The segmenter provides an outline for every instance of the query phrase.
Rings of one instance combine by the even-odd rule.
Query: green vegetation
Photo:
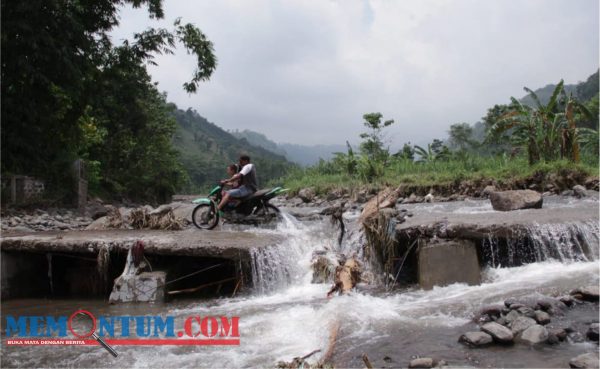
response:
[[[384,185],[396,186],[400,185],[427,188],[437,186],[457,187],[461,182],[494,180],[500,183],[517,183],[531,177],[542,178],[554,174],[575,173],[577,177],[598,176],[598,74],[596,73],[585,82],[565,89],[563,82],[553,85],[550,95],[541,97],[535,92],[527,88],[528,98],[519,100],[512,98],[510,105],[496,105],[489,109],[482,121],[472,126],[467,123],[458,123],[450,126],[448,144],[438,139],[424,147],[406,143],[401,150],[391,156],[382,141],[382,129],[390,125],[393,121],[382,122],[380,113],[365,114],[365,125],[372,131],[361,135],[362,140],[360,154],[356,154],[348,143],[347,153],[339,153],[330,161],[321,160],[317,165],[303,169],[296,169],[282,179],[293,193],[304,187],[313,187],[319,194],[338,188],[378,187]],[[582,103],[576,98],[576,94],[592,97]],[[590,86],[597,89],[595,95],[590,93]],[[542,90],[547,93],[548,86]]]
[[[577,173],[587,176],[598,176],[598,167],[587,163],[574,164],[565,160],[560,160],[549,163],[539,163],[532,166],[528,165],[526,158],[522,157],[513,158],[497,156],[491,157],[472,155],[465,159],[422,163],[408,160],[393,159],[388,167],[384,176],[373,182],[368,182],[354,176],[339,172],[330,162],[322,162],[315,166],[303,169],[297,168],[284,178],[285,186],[290,189],[290,193],[297,193],[301,188],[312,187],[318,194],[324,194],[332,190],[341,188],[354,189],[365,187],[397,186],[402,185],[414,187],[422,187],[425,191],[434,186],[442,187],[446,186],[457,188],[461,182],[474,181],[495,180],[500,183],[515,183],[536,175],[547,175],[553,173]]]
[[[2,175],[17,174],[32,175],[46,180],[47,186],[56,200],[67,199],[70,191],[70,169],[75,159],[82,158],[87,162],[91,192],[118,198],[163,201],[186,182],[186,176],[171,143],[176,124],[165,96],[158,91],[144,66],[157,54],[172,53],[178,43],[197,58],[196,69],[183,87],[189,93],[195,92],[200,82],[208,79],[217,66],[212,44],[196,26],[175,19],[172,30],[151,28],[134,35],[133,41],[113,46],[108,33],[119,23],[118,8],[125,3],[138,7],[146,6],[150,17],[159,19],[164,17],[161,0],[38,0],[26,1],[8,0],[1,3],[1,44],[3,57],[1,73]]]
[[[179,153],[181,162],[184,170],[190,181],[179,190],[190,193],[203,193],[221,179],[225,178],[227,165],[238,162],[240,154],[247,154],[256,165],[259,185],[264,184],[273,179],[281,177],[293,164],[287,162],[285,158],[261,147],[251,145],[245,138],[239,139],[214,124],[209,122],[192,109],[185,111],[176,108],[173,113],[178,125],[177,130],[173,139],[173,144]]]

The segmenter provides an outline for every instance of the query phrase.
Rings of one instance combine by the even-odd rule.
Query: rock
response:
[[[492,185],[488,185],[482,190],[481,195],[483,197],[488,197],[492,194],[490,193],[496,192],[496,187]]]
[[[479,319],[484,318],[482,317],[487,316],[491,319],[496,319],[501,316],[503,305],[499,305],[495,304],[497,305],[489,305],[482,307],[479,311]]]
[[[575,185],[572,189],[575,197],[580,198],[587,197],[586,188],[580,185]]]
[[[547,337],[546,343],[550,345],[555,345],[559,343],[560,341],[560,340],[556,335],[552,334],[549,331],[548,335],[548,339]]]
[[[169,204],[165,204],[160,206],[155,209],[148,212],[148,215],[163,215],[169,212],[170,211],[172,211],[172,206]]]
[[[581,299],[585,301],[589,301],[598,302],[599,300],[599,296],[600,292],[598,286],[589,286],[581,288],[575,290],[571,292],[571,295],[577,298],[577,295],[581,295]]]
[[[499,211],[509,211],[523,209],[538,208],[542,208],[543,199],[541,194],[535,191],[529,190],[514,190],[510,191],[494,192],[490,194],[490,198],[493,209]]]
[[[535,318],[535,311],[531,308],[527,306],[522,306],[518,308],[517,307],[516,311],[525,316],[531,318]]]
[[[536,310],[535,312],[535,316],[534,318],[536,322],[542,325],[544,325],[548,324],[551,320],[550,316],[549,314],[545,312],[540,310]]]
[[[409,368],[432,368],[434,364],[433,359],[431,358],[418,358],[411,360],[409,364]]]
[[[543,297],[538,299],[537,300],[537,304],[541,310],[545,311],[551,315],[563,314],[567,307],[567,306],[562,300],[550,297]]]
[[[533,319],[528,317],[522,316],[520,316],[511,323],[510,326],[512,332],[515,336],[524,331],[531,326],[535,325],[536,321]]]
[[[107,216],[103,216],[103,217],[97,219],[90,224],[84,229],[88,230],[99,230],[106,229],[108,228],[109,220]]]
[[[505,326],[509,324],[508,323],[505,318],[506,317],[500,317],[494,320],[497,323]]]
[[[598,342],[599,340],[599,323],[595,323],[591,324],[586,334],[586,335],[590,340]]]
[[[511,310],[505,317],[506,322],[510,324],[518,318],[521,317],[521,313],[520,315],[516,310]]]
[[[434,200],[434,196],[430,193],[428,194],[423,198],[424,200],[424,202],[428,203],[432,203]]]
[[[580,343],[585,341],[585,339],[583,335],[579,332],[577,331],[573,331],[569,333],[568,333],[567,337],[569,341],[569,342],[576,343]]]
[[[29,232],[34,232],[34,230],[28,227],[19,225],[18,226],[12,227],[7,229],[7,231],[14,232],[24,233]]]
[[[569,362],[569,366],[572,368],[598,368],[600,365],[598,357],[598,353],[586,353],[573,358]]]
[[[479,347],[488,345],[493,342],[492,336],[484,332],[475,331],[473,332],[468,332],[464,334],[459,338],[459,342],[460,342],[468,346],[475,347]]]
[[[537,324],[534,324],[523,331],[519,337],[519,341],[532,345],[533,345],[545,342],[548,338],[548,332],[545,327]]]
[[[486,324],[481,327],[482,331],[483,331],[489,334],[493,337],[494,341],[501,343],[511,343],[514,337],[511,331],[507,328],[495,322],[491,322]]]
[[[416,194],[412,193],[409,197],[405,198],[402,202],[402,204],[406,204],[415,203],[417,202],[417,198]]]
[[[106,207],[98,203],[93,203],[90,205],[88,205],[86,211],[89,216],[94,220],[95,220],[104,216],[108,215],[108,213],[109,209]]]
[[[343,189],[338,189],[340,188],[332,190],[327,194],[326,199],[328,201],[333,201],[342,198],[344,195],[345,194]]]
[[[573,305],[575,301],[574,301],[573,297],[569,296],[563,296],[559,298],[560,301],[568,307],[572,306]]]
[[[188,223],[192,223],[192,218],[191,218],[193,210],[197,205],[198,204],[188,203],[183,203],[178,206],[173,208],[173,215],[177,218],[181,219],[185,219]]]
[[[565,329],[561,328],[550,328],[546,330],[548,330],[549,336],[556,336],[559,341],[563,341],[566,339],[567,335],[567,333]]]
[[[315,197],[315,191],[311,188],[303,188],[298,192],[298,196],[304,203],[308,203],[312,201]]]

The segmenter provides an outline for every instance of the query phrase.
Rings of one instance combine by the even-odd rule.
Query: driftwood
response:
[[[278,362],[277,366],[278,368],[293,369],[303,368],[306,369],[315,368],[319,368],[319,366],[312,366],[308,363],[305,360],[309,358],[311,356],[321,351],[319,350],[315,350],[310,353],[301,357],[297,357],[293,358],[291,362],[286,362],[282,361]]]
[[[356,256],[354,256],[346,260],[343,265],[337,267],[335,277],[334,284],[328,293],[327,292],[327,297],[331,297],[336,291],[342,294],[348,293],[360,280],[362,269],[360,264],[356,258]]]
[[[367,220],[378,213],[380,209],[394,207],[399,197],[399,190],[397,189],[386,188],[366,203],[360,216],[359,221],[364,224]]]
[[[367,355],[368,354],[363,354],[362,358],[365,365],[368,369],[373,369],[373,367]]]

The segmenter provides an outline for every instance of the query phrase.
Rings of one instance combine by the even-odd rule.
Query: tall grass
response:
[[[420,163],[404,159],[392,159],[386,167],[383,176],[374,181],[367,181],[358,175],[348,175],[342,167],[338,168],[334,166],[332,162],[322,162],[312,167],[295,169],[278,181],[288,187],[291,193],[295,193],[303,188],[310,187],[314,188],[317,193],[325,193],[333,189],[342,188],[349,189],[363,187],[388,185],[393,186],[406,185],[425,186],[442,185],[471,180],[493,179],[499,181],[504,181],[524,179],[536,173],[540,174],[557,173],[565,171],[577,171],[582,172],[589,176],[598,176],[598,158],[588,158],[578,165],[564,160],[546,163],[542,162],[530,166],[526,157],[522,156],[511,158],[504,156],[490,157],[486,156],[469,155],[461,158],[453,158],[449,160]]]

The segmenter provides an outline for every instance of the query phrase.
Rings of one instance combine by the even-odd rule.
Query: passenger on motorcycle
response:
[[[232,198],[238,199],[246,197],[257,191],[257,187],[256,170],[254,165],[250,163],[250,157],[246,155],[242,155],[239,159],[239,164],[241,168],[240,172],[235,174],[230,178],[226,180],[222,180],[221,184],[231,185],[233,183],[239,180],[241,184],[239,187],[226,191],[218,207],[220,211],[228,202]]]

